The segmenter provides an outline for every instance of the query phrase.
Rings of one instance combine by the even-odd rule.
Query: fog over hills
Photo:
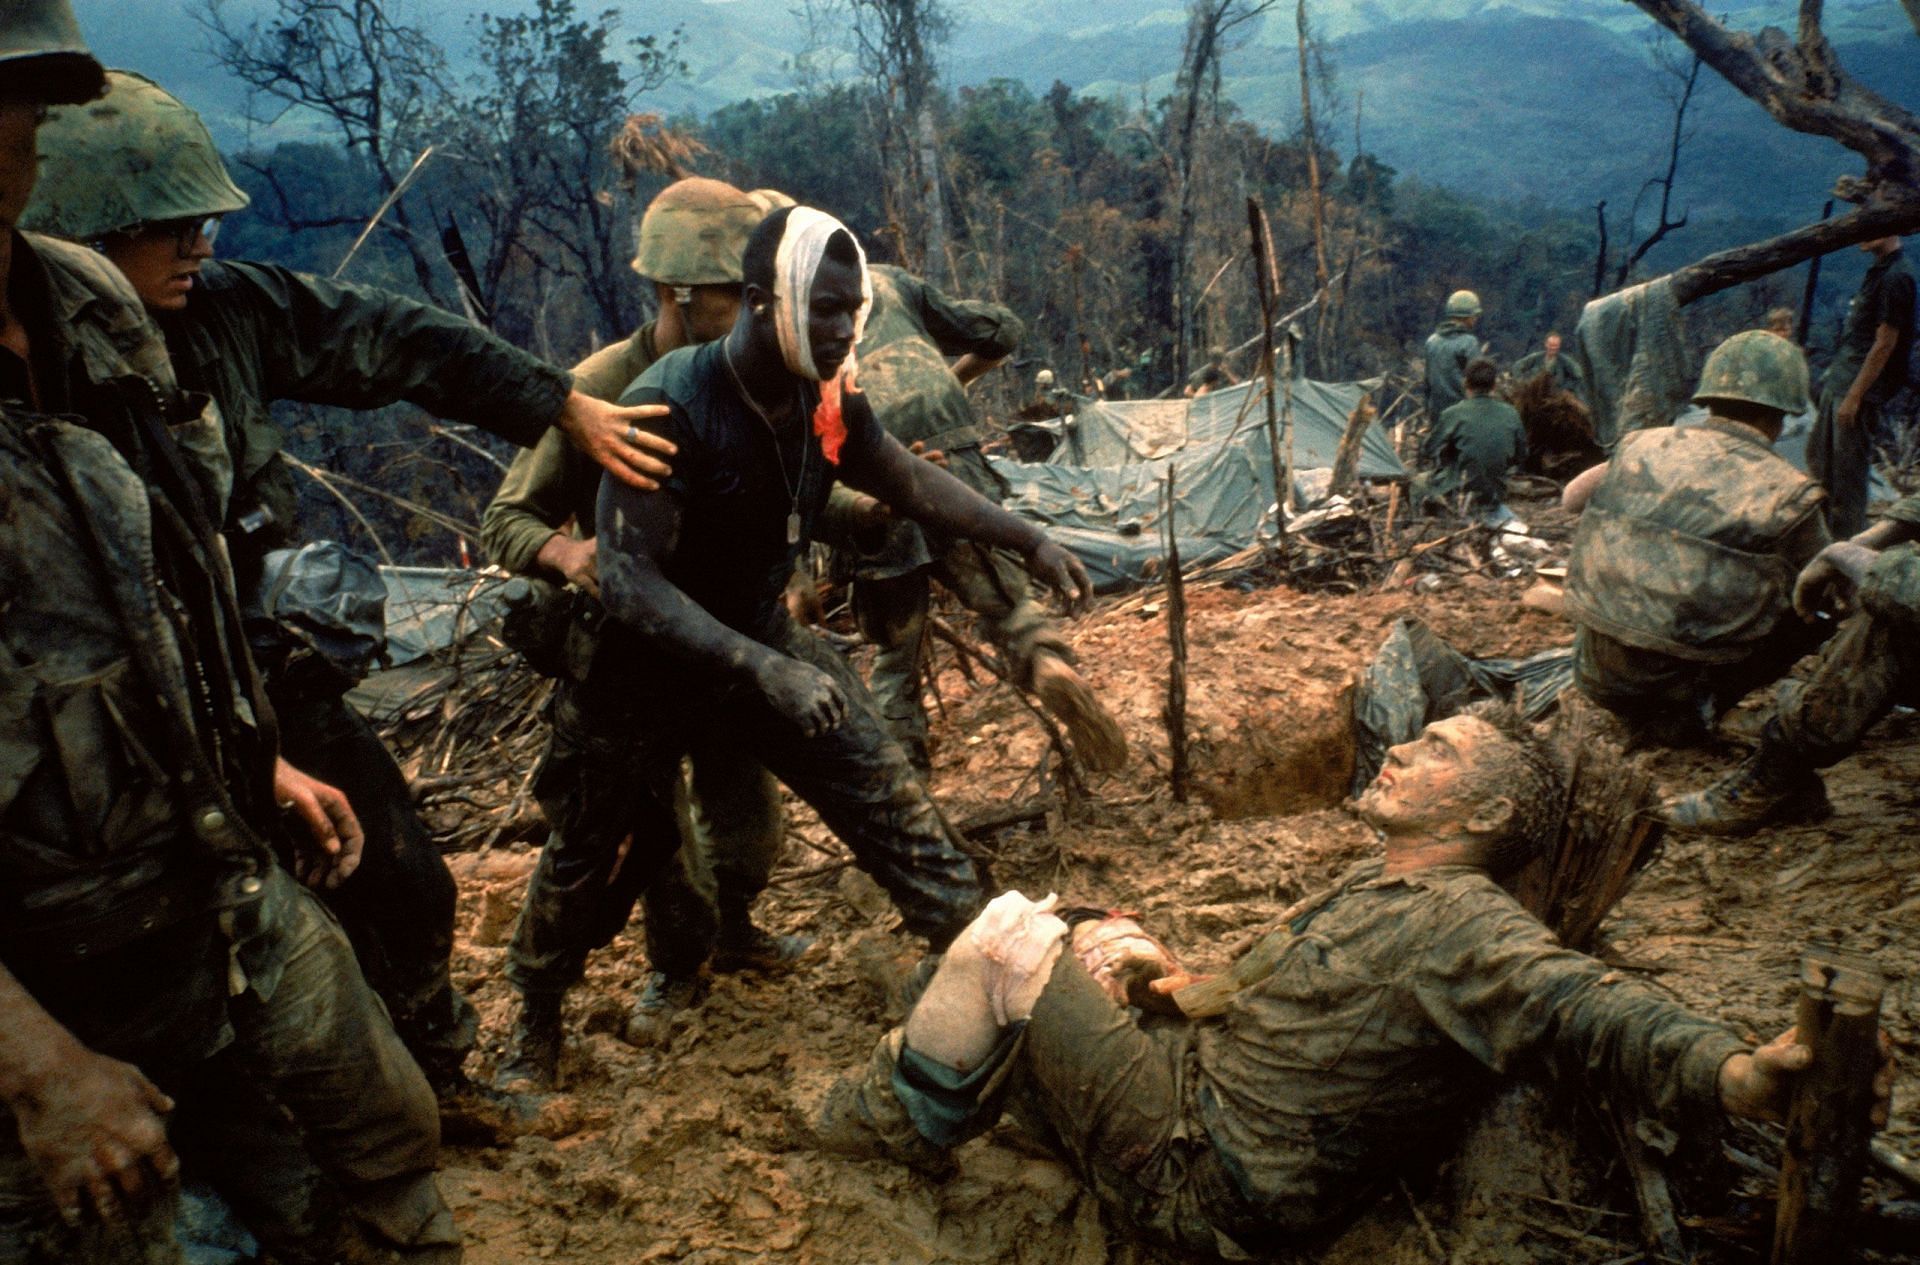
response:
[[[1670,111],[1648,51],[1654,24],[1624,0],[1314,0],[1309,10],[1337,72],[1340,109],[1322,125],[1343,157],[1353,151],[1356,109],[1364,143],[1403,174],[1468,191],[1581,211],[1603,197],[1622,207],[1660,163]],[[1054,80],[1132,104],[1167,94],[1179,55],[1186,10],[1163,0],[953,0],[954,32],[944,56],[946,79],[958,87],[1008,77],[1043,92]],[[1859,165],[1837,145],[1788,133],[1708,71],[1703,77],[1678,198],[1700,216],[1798,220],[1815,213],[1834,177]],[[691,74],[646,105],[672,112],[704,112],[731,101],[794,88],[793,59],[810,45],[800,0],[614,0],[626,31],[636,35],[682,27]],[[266,137],[246,131],[243,93],[209,57],[194,0],[74,0],[84,28],[107,61],[149,73],[208,114],[225,145],[300,133],[302,120],[284,116]],[[1895,101],[1920,110],[1920,40],[1894,0],[1832,0],[1825,25],[1851,72]],[[1293,6],[1283,5],[1228,56],[1227,91],[1251,120],[1284,132],[1298,125]],[[513,0],[394,0],[399,14],[431,31],[463,74],[475,11],[522,8]],[[1734,0],[1713,8],[1738,26],[1793,25],[1795,3]],[[852,70],[845,37],[826,29],[812,61],[827,74]],[[265,0],[226,0],[234,17],[266,11]],[[598,11],[606,0],[582,0],[582,12]]]

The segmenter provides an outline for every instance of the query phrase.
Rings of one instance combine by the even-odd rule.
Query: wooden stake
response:
[[[1787,1121],[1772,1259],[1773,1265],[1805,1265],[1850,1259],[1849,1238],[1872,1131],[1873,1082],[1880,1062],[1878,1017],[1886,981],[1868,958],[1816,943],[1803,958],[1797,1023],[1799,1040],[1813,1050],[1813,1063],[1798,1079]]]
[[[1171,790],[1176,802],[1187,804],[1191,791],[1186,728],[1186,613],[1184,583],[1177,543],[1175,469],[1170,465],[1168,469],[1162,518],[1166,550],[1167,616],[1168,639],[1171,651],[1166,699],[1163,716],[1169,739]]]
[[[1263,210],[1257,199],[1249,197],[1246,204],[1262,317],[1260,373],[1264,380],[1263,398],[1266,428],[1270,445],[1277,539],[1284,559],[1285,517],[1291,503],[1291,466],[1282,446],[1275,394],[1275,361],[1273,308],[1275,300],[1275,280],[1272,273],[1271,233]]]

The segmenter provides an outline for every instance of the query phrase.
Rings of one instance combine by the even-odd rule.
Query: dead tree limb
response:
[[[1677,220],[1671,217],[1671,203],[1684,143],[1687,139],[1686,118],[1697,87],[1704,60],[1696,53],[1684,71],[1673,71],[1680,81],[1670,136],[1666,169],[1662,176],[1651,178],[1646,187],[1658,186],[1661,192],[1657,224],[1638,244],[1634,245],[1620,265],[1615,278],[1615,286],[1624,286],[1631,276],[1634,266],[1671,232],[1686,227],[1689,220],[1688,212],[1682,211]],[[1636,229],[1638,199],[1629,224],[1629,234]]]
[[[1849,77],[1821,29],[1822,0],[1802,0],[1794,36],[1770,26],[1755,34],[1733,30],[1712,17],[1693,0],[1631,0],[1640,9],[1672,33],[1721,76],[1791,130],[1831,138],[1861,156],[1867,166],[1863,177],[1844,176],[1835,186],[1834,196],[1857,205],[1855,210],[1823,224],[1810,225],[1772,239],[1712,255],[1678,270],[1671,279],[1676,301],[1686,303],[1824,253],[1883,236],[1911,233],[1920,227],[1920,118]]]
[[[1165,506],[1162,518],[1165,535],[1167,599],[1167,625],[1170,653],[1167,693],[1163,713],[1169,742],[1171,791],[1176,802],[1184,804],[1189,801],[1191,784],[1186,727],[1186,671],[1187,659],[1185,590],[1177,541],[1175,468],[1169,465],[1165,487]]]
[[[1276,299],[1270,231],[1264,211],[1256,198],[1249,197],[1246,204],[1253,257],[1262,316],[1261,354],[1259,372],[1264,381],[1263,394],[1266,428],[1270,444],[1275,512],[1280,519],[1275,528],[1283,530],[1284,515],[1289,499],[1286,481],[1289,475],[1282,449],[1275,401],[1275,364],[1273,307]]]
[[[1879,1012],[1886,982],[1869,958],[1814,944],[1803,958],[1797,1023],[1798,1039],[1813,1050],[1813,1062],[1797,1080],[1788,1114],[1772,1256],[1773,1265],[1811,1265],[1815,1262],[1849,1258],[1848,1235],[1855,1214],[1872,1132],[1873,1083],[1880,1063]]]
[[[1366,433],[1377,414],[1370,393],[1363,393],[1348,417],[1342,438],[1336,452],[1329,489],[1329,495],[1340,494],[1354,483]]]

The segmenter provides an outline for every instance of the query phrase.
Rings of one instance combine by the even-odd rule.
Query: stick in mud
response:
[[[1873,1082],[1879,1066],[1879,1012],[1886,980],[1870,960],[1826,945],[1812,944],[1803,958],[1797,1024],[1799,1039],[1813,1051],[1813,1062],[1798,1079],[1788,1114],[1772,1256],[1772,1265],[1809,1265],[1813,1262],[1849,1258],[1848,1248],[1872,1131]]]
[[[1170,465],[1167,474],[1162,522],[1165,535],[1167,591],[1167,623],[1170,653],[1167,694],[1163,715],[1169,741],[1171,791],[1176,802],[1184,804],[1189,801],[1191,786],[1186,727],[1186,667],[1187,661],[1185,592],[1177,543],[1175,469]]]

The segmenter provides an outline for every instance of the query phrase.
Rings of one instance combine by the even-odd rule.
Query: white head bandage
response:
[[[796,206],[789,211],[775,259],[773,285],[776,330],[786,367],[794,374],[813,381],[823,380],[814,362],[807,326],[807,316],[813,285],[829,241],[836,232],[846,232],[858,256],[863,304],[855,315],[853,341],[859,343],[872,302],[872,289],[865,254],[856,237],[836,218],[812,207]],[[853,365],[852,352],[841,373]]]

